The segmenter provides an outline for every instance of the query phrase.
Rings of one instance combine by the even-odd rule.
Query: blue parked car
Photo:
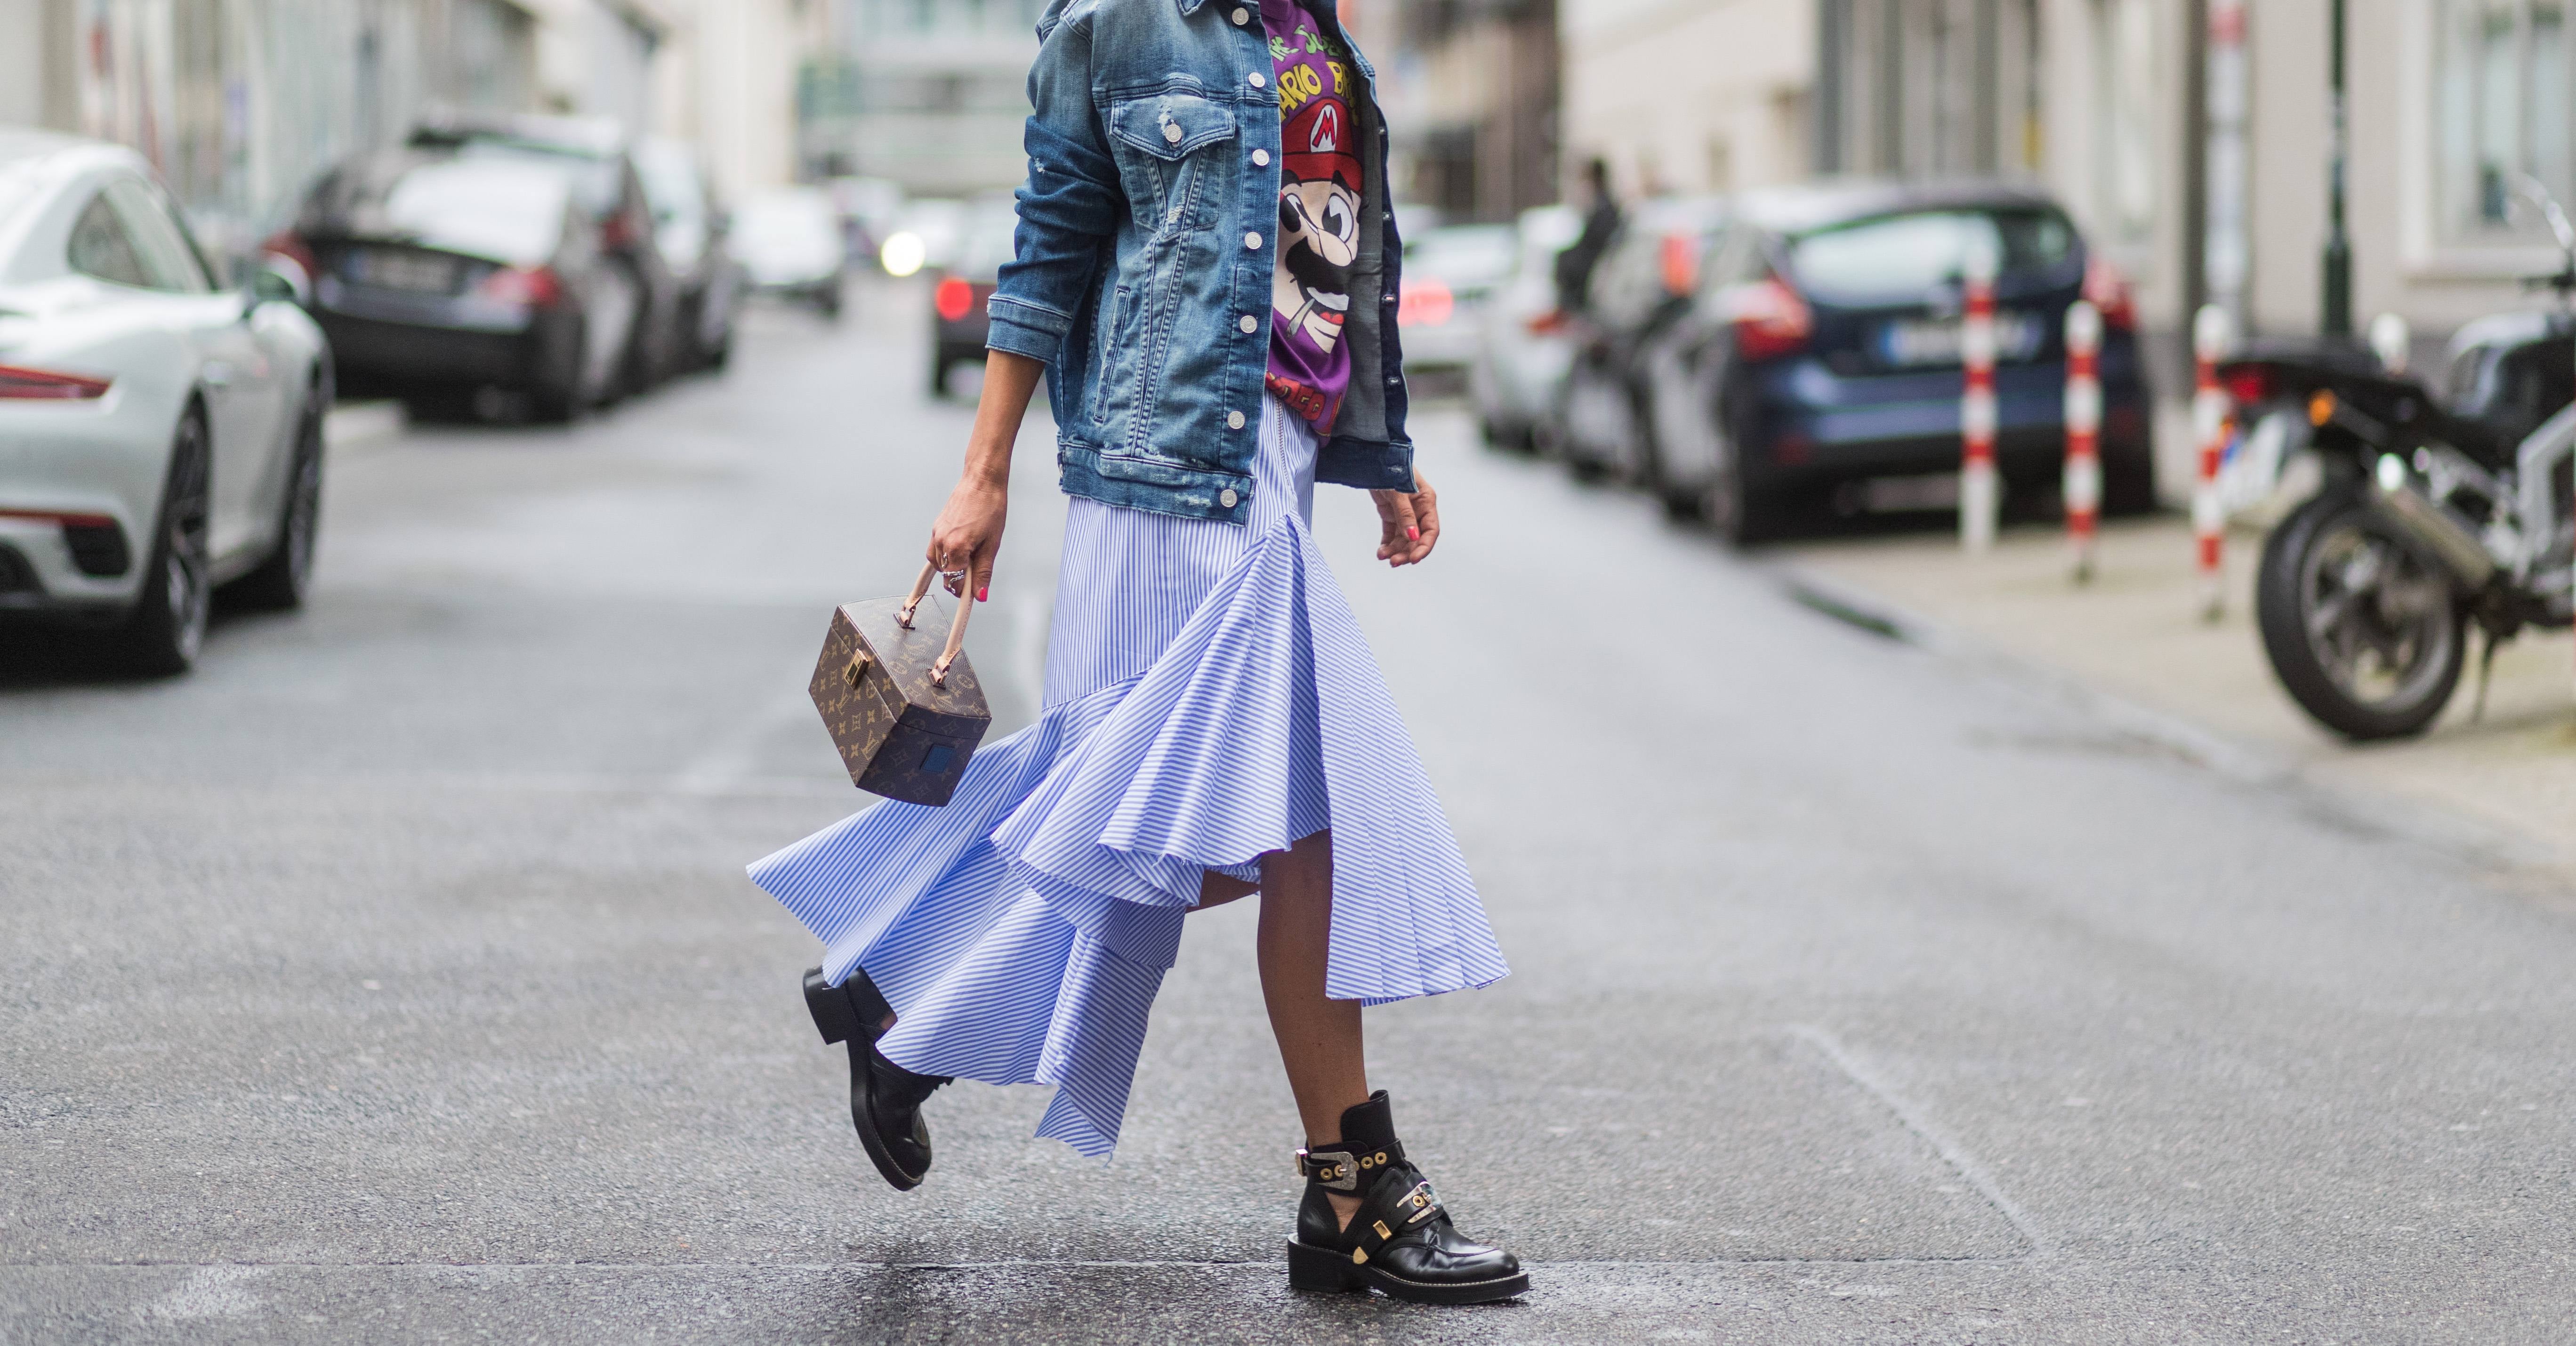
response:
[[[1997,289],[1997,463],[2010,501],[2054,501],[2063,461],[2064,313],[2081,296],[2102,310],[2105,332],[2099,363],[2104,405],[2099,444],[2105,514],[2146,512],[2156,504],[2149,398],[2128,290],[2108,263],[2093,256],[2069,218],[2043,194],[1990,182],[1917,184],[1833,183],[1741,193],[1730,201],[1726,227],[1692,267],[1666,266],[1680,284],[1620,364],[1634,410],[1630,476],[1659,494],[1676,514],[1697,514],[1730,542],[1756,540],[1824,510],[1939,507],[1953,502],[1960,449],[1962,270],[1973,248],[1991,248],[2001,261]]]

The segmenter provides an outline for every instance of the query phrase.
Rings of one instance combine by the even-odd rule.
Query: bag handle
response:
[[[958,607],[942,653],[929,671],[932,684],[944,686],[947,673],[961,651],[974,601],[971,594],[960,594],[958,598]],[[907,630],[912,629],[915,612],[927,593],[934,575],[939,574],[936,562],[926,562],[897,617],[898,625]]]

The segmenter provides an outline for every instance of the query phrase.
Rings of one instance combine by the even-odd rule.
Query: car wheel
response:
[[[149,676],[170,676],[189,670],[201,650],[210,607],[208,520],[210,499],[209,433],[202,407],[191,404],[176,430],[143,590],[133,613],[110,635],[111,657],[127,670]]]
[[[1695,513],[1715,535],[1730,546],[1743,547],[1778,535],[1781,525],[1779,500],[1769,493],[1749,488],[1731,435],[1714,425],[1711,429],[1712,464],[1709,479],[1695,502]]]
[[[290,610],[302,606],[307,591],[317,542],[324,457],[324,407],[321,389],[316,386],[301,418],[281,507],[278,536],[270,554],[259,567],[235,583],[230,595],[250,607],[266,610]]]
[[[547,424],[566,424],[574,419],[580,408],[584,372],[588,365],[588,331],[586,319],[576,314],[550,366],[530,389],[530,414],[535,421]]]

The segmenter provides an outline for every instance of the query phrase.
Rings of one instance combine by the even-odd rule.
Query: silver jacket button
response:
[[[1258,250],[1262,245],[1261,235],[1256,231],[1247,233],[1245,237],[1245,247],[1250,250]]]
[[[1183,133],[1181,127],[1176,123],[1166,123],[1163,128],[1163,135],[1167,142],[1175,143],[1182,139]]]
[[[1246,25],[1250,18],[1247,8],[1237,7],[1231,11],[1230,17],[1232,22],[1238,26]]]
[[[1227,422],[1230,428],[1240,429],[1246,424],[1246,417],[1240,410],[1228,412]]]
[[[1265,77],[1258,72],[1254,72],[1248,76],[1251,86],[1257,89],[1265,87],[1266,83]]]
[[[1266,149],[1255,149],[1252,154],[1252,160],[1256,166],[1267,166],[1270,162],[1270,155]]]
[[[1236,506],[1239,500],[1238,492],[1228,487],[1220,493],[1218,499],[1221,506],[1230,509]]]
[[[1254,333],[1258,328],[1258,320],[1254,315],[1246,314],[1239,319],[1239,329],[1246,334]]]

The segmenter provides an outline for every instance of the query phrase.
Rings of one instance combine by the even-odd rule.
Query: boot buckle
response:
[[[1330,1151],[1314,1152],[1301,1148],[1296,1151],[1296,1169],[1299,1174],[1326,1187],[1345,1192],[1357,1192],[1359,1184],[1359,1159],[1352,1151]]]

